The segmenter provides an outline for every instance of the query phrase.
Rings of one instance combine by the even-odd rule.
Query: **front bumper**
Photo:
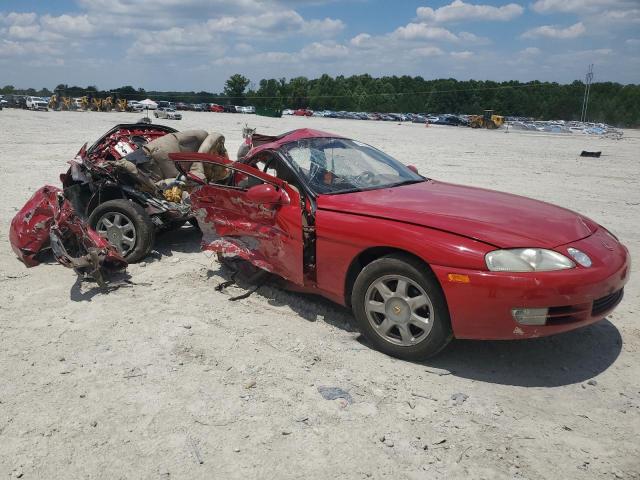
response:
[[[455,338],[478,339],[513,339],[539,337],[569,331],[599,321],[611,312],[621,302],[623,289],[630,275],[630,260],[628,250],[602,229],[598,229],[594,234],[587,238],[554,249],[566,255],[566,248],[574,247],[588,254],[594,263],[590,268],[578,267],[569,270],[550,272],[515,273],[468,270],[432,265],[433,270],[442,285],[449,308]],[[548,318],[545,325],[524,325],[515,321],[512,310],[523,308],[537,309],[549,308]],[[450,273],[469,277],[467,283],[449,280]]]

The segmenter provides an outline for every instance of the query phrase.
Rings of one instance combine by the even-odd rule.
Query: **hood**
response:
[[[429,180],[424,182],[390,188],[351,193],[319,196],[317,203],[318,208],[399,221],[450,232],[471,238],[502,248],[532,247],[551,248],[587,237],[597,230],[597,224],[587,218],[569,210],[543,202],[516,195],[484,189]]]

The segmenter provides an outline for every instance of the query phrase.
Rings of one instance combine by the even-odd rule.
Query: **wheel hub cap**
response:
[[[427,338],[433,326],[434,314],[433,304],[424,289],[416,281],[401,275],[386,275],[374,281],[367,290],[365,298],[365,310],[368,320],[375,332],[385,340],[396,345],[405,346],[411,346],[421,342]]]
[[[393,298],[385,303],[385,312],[386,316],[395,322],[407,323],[409,321],[411,313],[410,307],[408,305],[403,299],[399,298]]]
[[[133,222],[124,214],[117,212],[108,212],[101,216],[96,224],[96,231],[113,245],[119,253],[125,256],[135,247],[136,241],[136,232]]]

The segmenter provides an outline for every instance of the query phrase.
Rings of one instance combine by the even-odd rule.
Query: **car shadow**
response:
[[[285,307],[290,309],[306,321],[314,322],[319,320],[346,331],[353,332],[357,331],[352,323],[352,315],[350,310],[317,295],[287,290],[286,282],[274,275],[268,274],[258,282],[252,282],[251,276],[254,271],[252,266],[247,270],[247,262],[239,262],[239,264],[227,265],[218,264],[217,269],[208,269],[207,278],[219,277],[225,280],[221,283],[230,282],[235,287],[232,295],[230,285],[222,289],[230,301],[234,295],[251,292],[251,294],[262,298],[270,305],[274,307]],[[222,284],[218,284],[217,289]]]
[[[135,284],[130,280],[130,276],[127,271],[109,273],[106,278],[107,285],[103,287],[99,286],[95,281],[89,278],[84,278],[77,274],[76,280],[70,290],[69,299],[75,302],[90,302],[97,295],[105,295],[122,288],[128,288]]]
[[[618,329],[607,319],[577,330],[543,338],[518,340],[491,341],[455,340],[438,356],[420,364],[446,370],[459,377],[496,384],[529,387],[554,387],[584,382],[607,370],[617,360],[622,348],[622,338]]]
[[[171,257],[174,252],[187,253],[196,253],[201,251],[200,245],[202,234],[199,229],[188,224],[176,229],[159,233],[156,238],[154,247],[152,251],[145,261],[161,260],[164,257]]]
[[[454,340],[436,357],[416,364],[438,369],[442,373],[487,383],[527,387],[554,387],[584,382],[607,370],[617,360],[622,348],[622,339],[619,330],[607,319],[577,330],[548,337],[532,339],[493,341],[467,340]],[[355,321],[350,310],[317,295],[288,291],[277,277],[271,276],[252,294],[261,297],[274,307],[287,307],[307,321],[314,322],[319,320],[349,332],[356,332]],[[257,286],[247,282],[247,275],[234,275],[229,266],[219,266],[217,270],[209,270],[207,277],[219,276],[226,281],[232,281],[241,289],[248,291]],[[363,346],[373,348],[364,336],[360,335],[356,340]]]

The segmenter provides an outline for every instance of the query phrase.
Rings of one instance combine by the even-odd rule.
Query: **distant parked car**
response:
[[[232,105],[225,105],[223,106],[224,112],[231,113],[238,113],[236,106]]]
[[[294,110],[290,109],[284,109],[282,112],[283,115],[292,115],[294,114]]]
[[[184,111],[185,110],[189,110],[189,106],[186,103],[182,102],[177,102],[175,106],[176,110],[180,110]]]
[[[210,111],[215,112],[224,112],[224,107],[220,105],[216,104],[211,104],[209,108]]]
[[[128,110],[132,111],[133,112],[141,112],[144,110],[144,106],[138,101],[133,100],[128,102],[127,106]],[[79,109],[80,108],[78,104],[76,101],[76,105]]]
[[[293,115],[298,116],[311,116],[313,115],[313,111],[308,109],[298,109],[294,111]]]
[[[182,115],[172,108],[168,108],[160,108],[155,111],[153,115],[157,118],[178,120],[182,119]]]
[[[28,109],[35,110],[44,111],[48,111],[48,102],[42,98],[33,96],[28,96],[26,99],[26,105]]]
[[[241,113],[256,113],[256,107],[248,106],[244,106],[236,105],[236,112]]]

